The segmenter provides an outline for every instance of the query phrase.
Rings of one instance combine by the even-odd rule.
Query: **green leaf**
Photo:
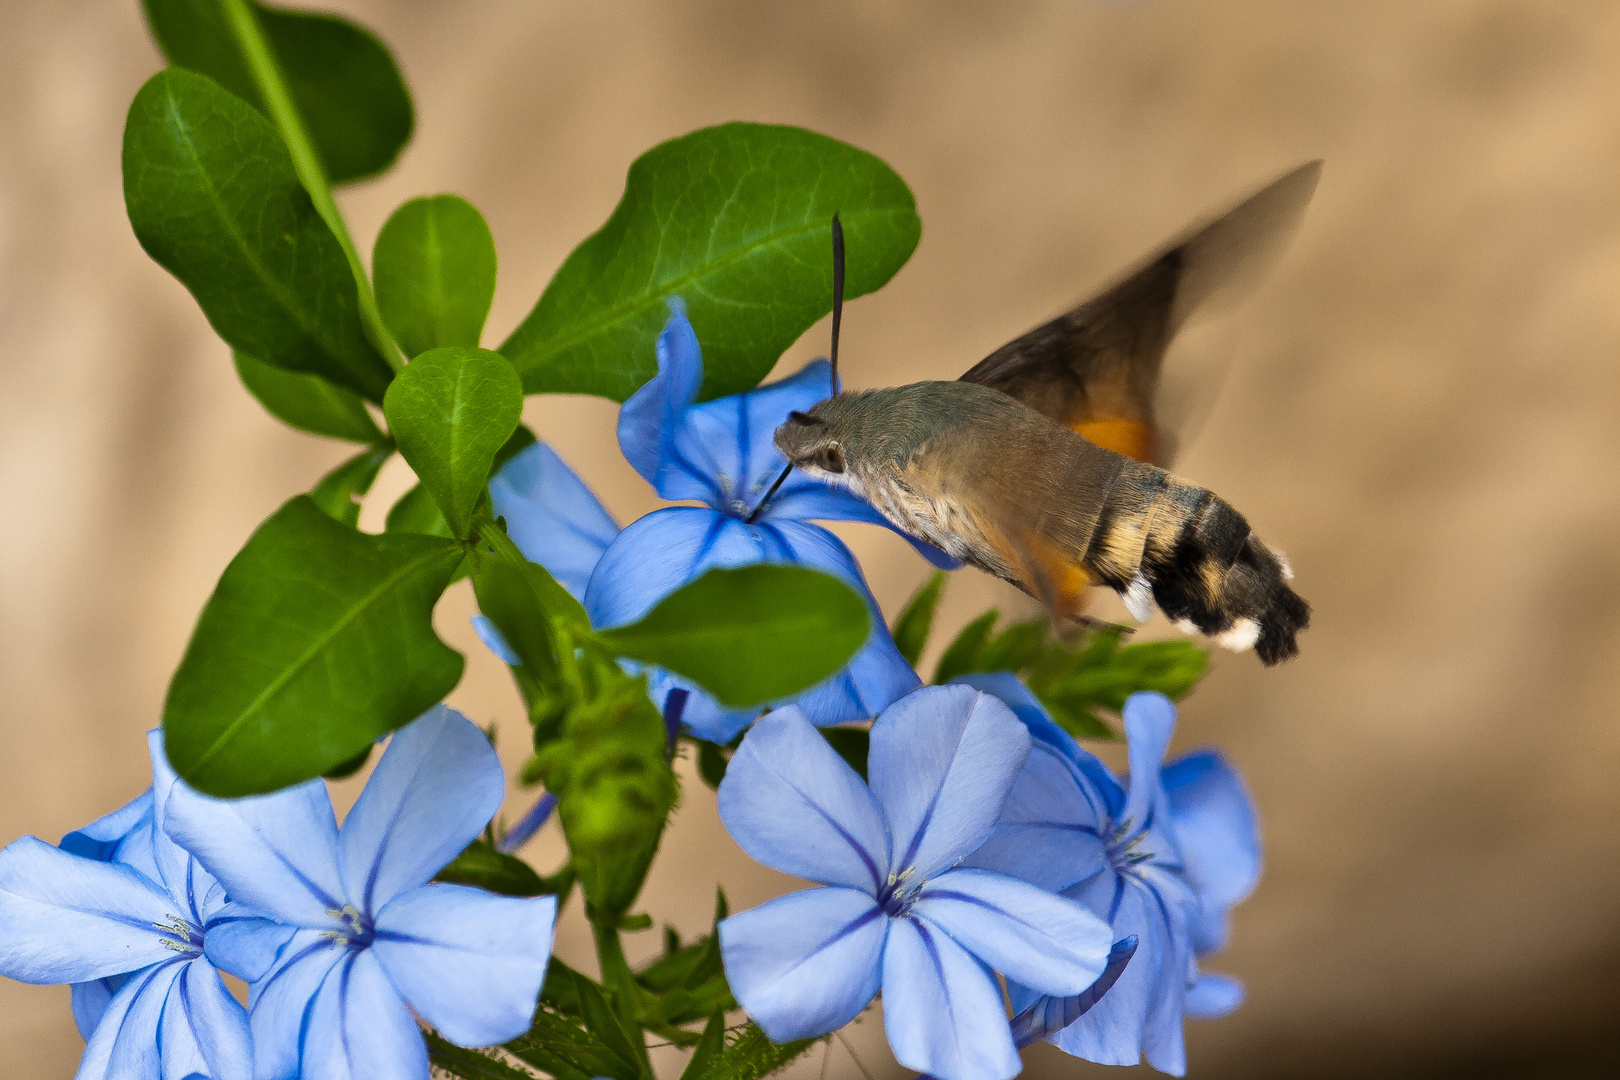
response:
[[[411,99],[387,47],[365,29],[333,15],[267,8],[252,4],[331,181],[344,182],[376,174],[391,165],[412,133],[414,121]],[[172,63],[200,72],[265,113],[265,106],[226,22],[219,0],[143,0],[148,22],[160,48]]]
[[[491,620],[523,663],[527,674],[538,680],[554,679],[558,672],[557,646],[553,638],[553,621],[559,619],[585,632],[589,631],[589,619],[582,605],[558,583],[543,567],[533,563],[520,565],[501,559],[485,559],[472,577],[481,613]]]
[[[411,721],[443,698],[459,680],[464,660],[433,634],[432,609],[463,555],[459,544],[404,534],[370,536],[333,521],[306,495],[288,502],[260,527],[226,569],[204,609],[168,692],[163,719],[166,752],[179,774],[198,789],[215,796],[232,797],[272,791],[315,776],[353,757],[379,736]]]
[[[696,740],[699,753],[697,766],[700,777],[711,789],[717,790],[723,780],[729,764],[729,759],[721,746],[705,740]]]
[[[946,649],[936,667],[933,679],[933,684],[943,684],[960,675],[981,670],[977,665],[999,615],[998,611],[993,609],[986,612],[965,627]]]
[[[431,1064],[449,1075],[466,1080],[534,1080],[533,1074],[514,1067],[502,1061],[491,1050],[466,1048],[453,1044],[430,1030],[423,1032]],[[576,1071],[568,1074],[554,1073],[560,1080],[588,1080],[589,1073]]]
[[[615,1052],[600,1038],[575,1021],[547,1007],[536,1012],[529,1032],[505,1044],[504,1048],[516,1058],[541,1070],[556,1080],[590,1080],[594,1077],[611,1077],[617,1080],[637,1080],[639,1070],[629,1070]],[[546,984],[547,993],[556,974],[554,967],[548,974]],[[590,981],[580,977],[579,983]]]
[[[419,483],[408,490],[390,509],[386,517],[385,530],[390,533],[401,532],[436,536],[453,539],[454,535],[430,493]]]
[[[900,653],[913,668],[917,666],[930,634],[935,611],[948,575],[943,570],[935,572],[913,595],[894,623],[893,636]]]
[[[864,601],[845,584],[829,574],[799,566],[758,564],[729,569],[713,569],[666,597],[636,624],[598,632],[598,639],[618,655],[662,667],[694,680],[729,708],[747,708],[794,695],[840,670],[864,643],[871,630],[870,615]]]
[[[123,142],[123,176],[127,213],[142,247],[191,291],[215,330],[235,349],[281,368],[319,375],[379,402],[393,373],[362,333],[355,282],[340,243],[315,208],[296,175],[288,151],[272,125],[252,107],[202,75],[174,67],[152,77],[135,96],[129,111]]]
[[[406,354],[411,357],[441,346],[477,347],[495,290],[496,254],[493,238],[481,214],[471,204],[453,194],[411,199],[394,212],[378,234],[373,257],[373,276],[378,306],[385,322]]]
[[[374,747],[369,745],[349,759],[322,772],[323,778],[334,780],[341,780],[356,774],[368,761]]]
[[[758,383],[789,345],[832,308],[831,217],[838,212],[846,235],[848,256],[847,296],[860,296],[884,285],[910,257],[921,232],[912,194],[898,175],[877,157],[822,135],[794,127],[733,123],[694,132],[655,147],[631,164],[623,198],[604,226],[571,253],[525,320],[500,348],[521,372],[527,392],[585,392],[623,401],[657,371],[654,341],[667,316],[666,297],[681,296],[704,347],[704,399],[742,391]]]
[[[725,1043],[725,1020],[723,1011],[716,1011],[708,1020],[700,1040],[691,1058],[681,1075],[681,1080],[697,1080],[705,1075],[724,1049]]]
[[[521,419],[523,388],[511,365],[499,354],[475,348],[447,347],[432,350],[415,358],[388,388],[383,408],[400,451],[434,499],[455,536],[467,537],[474,512],[484,496],[495,455],[515,432]]]
[[[528,864],[515,856],[504,853],[481,839],[476,839],[436,875],[434,880],[478,887],[502,895],[526,897],[540,895],[547,892],[546,884]]]
[[[638,1056],[629,1034],[625,1030],[617,1015],[595,982],[587,979],[576,979],[581,1016],[588,1031],[599,1039],[612,1052],[612,1058],[604,1064],[613,1068],[604,1068],[603,1075],[631,1080],[641,1075]]]
[[[690,945],[680,947],[678,937],[673,939],[674,948],[668,948],[665,954],[636,975],[637,982],[648,991],[657,994],[674,989],[695,989],[723,972],[717,930],[718,925],[730,912],[723,890],[717,889],[715,909],[710,934]],[[672,928],[665,928],[672,934]]]
[[[233,354],[237,372],[243,384],[268,412],[288,425],[313,434],[369,445],[389,445],[390,441],[377,425],[361,397],[319,376],[287,370],[263,362],[237,350]]]
[[[825,739],[840,756],[860,775],[863,780],[867,779],[867,767],[870,745],[870,733],[867,728],[854,726],[832,726],[819,729]]]
[[[1051,631],[1051,624],[1049,618],[1041,617],[1011,625],[986,644],[978,658],[975,670],[988,672],[1001,671],[1021,672],[1042,654]]]
[[[695,1073],[689,1065],[680,1080],[755,1080],[774,1072],[802,1054],[815,1044],[815,1039],[798,1040],[778,1045],[773,1043],[757,1025],[750,1020],[742,1030],[728,1040],[724,1050],[708,1060],[703,1071]]]
[[[360,500],[368,493],[380,470],[393,453],[392,447],[378,447],[362,451],[327,474],[310,493],[310,497],[323,512],[334,519],[352,528],[357,527],[361,506]]]

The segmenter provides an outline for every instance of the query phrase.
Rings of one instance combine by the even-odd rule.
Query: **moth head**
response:
[[[808,413],[795,411],[775,432],[774,442],[794,466],[814,474],[843,474],[847,468],[843,444],[827,419],[819,414],[821,407]]]

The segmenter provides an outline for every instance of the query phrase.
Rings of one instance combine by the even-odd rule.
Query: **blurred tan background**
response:
[[[925,223],[921,247],[888,289],[849,308],[844,338],[850,386],[953,377],[1006,339],[1065,307],[1190,220],[1303,159],[1328,159],[1317,200],[1283,269],[1243,313],[1235,373],[1180,470],[1226,495],[1290,556],[1317,614],[1300,659],[1275,671],[1227,654],[1185,709],[1178,746],[1219,742],[1245,771],[1263,813],[1268,870],[1257,895],[1237,911],[1232,949],[1210,965],[1247,981],[1249,1002],[1225,1022],[1189,1025],[1191,1076],[1202,1078],[1620,1076],[1620,558],[1620,187],[1620,9],[1610,2],[994,2],[574,4],[528,0],[353,0],[334,5],[376,29],[394,48],[418,103],[418,131],[396,170],[341,197],[363,249],[392,208],[414,195],[454,190],[484,210],[500,245],[500,284],[487,345],[516,325],[567,251],[607,217],[635,154],[687,129],[736,117],[804,124],[878,152],[911,183]],[[149,780],[141,732],[157,722],[167,680],[216,576],[258,522],[348,452],[278,426],[238,387],[226,352],[183,289],[141,253],[122,214],[118,142],[127,101],[159,63],[132,0],[12,0],[0,59],[0,843],[28,831],[52,840],[134,796]],[[694,779],[645,905],[691,934],[703,930],[717,880],[745,907],[792,884],[748,863],[719,828],[710,792]],[[657,504],[616,451],[610,402],[532,398],[526,415],[628,520]],[[0,1074],[19,1080],[70,1076],[81,1048],[64,990],[0,984]],[[455,702],[480,721],[499,720],[514,765],[526,736],[508,681],[467,630],[471,599],[458,590],[439,609],[441,632],[470,658]],[[904,543],[876,529],[850,529],[876,594],[891,614],[926,573]],[[967,570],[950,587],[945,628],[1017,595]],[[873,1076],[896,1076],[874,1011],[850,1035]],[[575,904],[558,936],[561,955],[589,966],[588,939]],[[1032,1055],[1028,1076],[1104,1074],[1052,1052]],[[381,480],[369,522],[411,481],[396,462]],[[818,326],[783,361],[793,368],[825,346]],[[845,1047],[833,1045],[827,1076],[861,1075]],[[547,832],[525,854],[549,870],[560,850]],[[820,1074],[819,1048],[795,1074]]]

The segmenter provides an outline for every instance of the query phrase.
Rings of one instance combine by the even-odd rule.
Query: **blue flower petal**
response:
[[[342,907],[345,902],[338,867],[336,822],[324,782],[317,779],[268,795],[226,800],[203,795],[182,782],[175,786],[167,802],[166,831],[224,886],[231,898],[279,921],[302,926],[330,925],[328,911]]]
[[[1007,986],[1015,1014],[1011,1024],[1016,1045],[1021,1048],[1054,1034],[1073,1023],[1088,1012],[1102,999],[1120,978],[1137,949],[1137,939],[1133,936],[1115,942],[1108,955],[1104,971],[1093,984],[1080,994],[1066,997],[1041,996],[1032,1000],[1033,992],[1012,982]]]
[[[64,835],[58,847],[73,854],[99,861],[114,861],[120,845],[136,831],[150,827],[150,815],[152,804],[152,791],[148,790],[124,806],[82,828]]]
[[[1051,745],[1039,739],[1033,741],[1030,757],[1008,797],[994,831],[983,845],[966,857],[963,864],[1011,875],[1050,891],[1061,891],[1100,872],[1106,865],[1102,832],[1107,820],[1100,799],[1080,777],[1071,761]]]
[[[180,780],[165,756],[162,729],[148,731],[149,755],[153,774],[150,852],[161,882],[172,897],[183,909],[180,913],[196,926],[203,926],[211,912],[205,909],[209,902],[222,902],[224,892],[217,888],[215,879],[184,849],[174,842],[165,830],[168,803]]]
[[[196,1074],[216,1080],[245,1080],[252,1076],[252,1054],[247,1013],[227,989],[217,971],[204,959],[184,964],[168,993],[157,1035],[162,1060],[161,1080],[184,1080]]]
[[[308,1004],[306,1027],[302,1039],[300,1080],[425,1080],[430,1075],[426,1047],[417,1024],[370,949],[349,953],[329,970],[316,998]]]
[[[74,1080],[124,1080],[159,1077],[161,1063],[158,1033],[164,1008],[174,984],[183,973],[186,963],[171,951],[167,962],[154,965],[133,974],[110,1000],[101,1020],[88,1040]]]
[[[1164,927],[1161,920],[1149,913],[1144,892],[1133,888],[1112,873],[1101,876],[1090,891],[1103,895],[1102,904],[1116,908],[1112,926],[1117,938],[1135,937],[1139,943],[1134,956],[1108,992],[1073,1023],[1047,1038],[1050,1042],[1072,1055],[1105,1065],[1133,1065],[1140,1062],[1144,1027],[1157,990],[1163,964]],[[1117,907],[1107,899],[1117,894]]]
[[[249,1018],[253,1049],[255,1077],[289,1078],[298,1076],[305,1021],[317,992],[323,987],[329,975],[350,953],[317,929],[297,930],[284,945],[275,968],[250,986]],[[320,1074],[309,1074],[300,1080],[317,1080]]]
[[[789,378],[748,391],[690,407],[683,416],[683,427],[677,438],[677,449],[685,459],[709,462],[710,476],[727,501],[710,505],[745,516],[753,509],[788,462],[773,441],[774,432],[793,411],[806,411],[830,394],[830,364],[817,359]],[[784,491],[780,491],[765,513],[780,517]]]
[[[675,501],[693,499],[718,505],[720,493],[715,481],[715,465],[701,456],[695,462],[687,456],[692,447],[680,445],[686,411],[700,389],[703,376],[701,353],[695,333],[678,301],[671,300],[671,314],[656,343],[659,373],[641,387],[621,406],[617,429],[621,449],[629,463],[665,498]]]
[[[834,574],[864,594],[872,614],[873,632],[847,668],[796,699],[814,723],[825,725],[869,718],[918,684],[916,675],[897,650],[851,553],[832,533],[810,523],[765,521],[751,525],[703,507],[672,507],[653,512],[627,527],[603,555],[586,593],[585,605],[595,627],[620,626],[639,619],[665,596],[709,569],[767,562],[805,565]],[[712,741],[727,742],[757,714],[757,710],[725,710],[685,679],[655,674],[649,681],[655,701],[662,701],[672,687],[694,691],[682,719],[687,728]]]
[[[890,869],[888,836],[880,813],[866,785],[794,706],[772,712],[752,728],[733,757],[718,791],[718,811],[731,837],[755,860],[780,871],[811,880],[860,889],[873,896],[884,884]]]
[[[1192,986],[1188,988],[1184,1000],[1185,1015],[1198,1019],[1216,1019],[1229,1014],[1241,1004],[1245,994],[1243,983],[1228,976],[1210,973],[1200,973]]]
[[[890,922],[866,892],[837,887],[827,887],[791,893],[722,921],[718,928],[726,977],[739,1004],[775,1043],[812,1037],[836,1030],[857,1017],[879,990],[885,936]]]
[[[204,953],[213,965],[250,983],[262,980],[281,955],[283,947],[299,932],[298,928],[253,916],[245,905],[231,903],[222,908],[204,929]]]
[[[372,950],[395,988],[415,1012],[449,1041],[465,1046],[484,1046],[511,1040],[529,1029],[549,960],[557,900],[553,895],[528,898],[499,896],[474,888],[442,883],[422,886],[398,897],[378,914]]]
[[[959,569],[963,564],[930,543],[907,532],[894,525],[863,498],[844,488],[838,487],[823,479],[795,471],[772,499],[762,516],[778,520],[854,521],[883,526],[903,537],[929,562],[937,568],[949,570]]]
[[[898,1063],[942,1080],[1007,1080],[1019,1072],[1020,1064],[998,987],[990,971],[947,935],[920,919],[893,919],[883,955],[883,1007],[885,1030]]]
[[[1012,712],[997,699],[967,687],[947,686],[919,689],[888,708],[872,726],[868,773],[871,789],[883,811],[892,839],[892,867],[897,871],[910,867],[923,880],[971,853],[989,837],[1014,782],[1030,753],[1031,737]]]
[[[162,944],[163,936],[154,926],[182,913],[157,884],[126,866],[81,858],[30,836],[24,836],[0,851],[0,975],[32,984],[81,983],[135,970],[177,956]]]
[[[1166,766],[1161,773],[1176,839],[1188,877],[1198,894],[1202,910],[1193,927],[1194,946],[1201,955],[1225,946],[1228,908],[1246,898],[1258,882],[1261,869],[1261,847],[1255,807],[1238,773],[1217,751],[1205,750],[1182,757]]]
[[[1087,989],[1102,973],[1114,938],[1108,926],[1077,903],[1006,875],[975,869],[957,869],[932,878],[920,893],[912,913],[942,929],[972,954],[1009,979],[1046,994],[1075,995]]]
[[[77,1028],[84,1039],[89,1040],[106,1011],[113,996],[127,979],[123,975],[72,984],[71,989],[71,1006]]]
[[[493,622],[482,614],[474,614],[470,620],[475,632],[483,644],[499,659],[508,665],[517,666],[521,665],[522,661]]]
[[[1147,827],[1158,813],[1169,813],[1160,777],[1163,759],[1173,733],[1176,716],[1174,705],[1164,695],[1154,692],[1137,692],[1128,697],[1122,711],[1127,740],[1130,764],[1129,793],[1122,819],[1131,821],[1136,829]]]
[[[495,515],[505,517],[509,536],[527,558],[545,567],[575,598],[582,597],[597,560],[619,532],[617,524],[590,490],[551,447],[542,440],[510,459],[490,482],[490,493]]]
[[[365,913],[374,914],[395,897],[426,882],[476,838],[498,809],[505,789],[501,765],[485,734],[458,712],[440,704],[395,733],[339,833],[341,868],[347,899]]]

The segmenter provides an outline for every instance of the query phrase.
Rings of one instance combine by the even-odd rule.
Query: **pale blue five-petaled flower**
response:
[[[618,421],[619,446],[630,463],[666,500],[702,503],[656,510],[620,531],[610,515],[550,447],[538,443],[507,462],[490,485],[492,501],[518,547],[582,600],[595,626],[617,626],[637,620],[667,594],[711,568],[762,562],[796,563],[833,573],[864,595],[872,612],[872,635],[844,670],[794,701],[818,725],[868,719],[920,683],[895,646],[851,552],[836,536],[813,521],[846,520],[889,524],[859,496],[795,471],[767,502],[760,502],[786,463],[771,436],[792,411],[809,409],[830,393],[830,365],[816,360],[793,377],[747,392],[693,405],[703,380],[702,357],[695,332],[677,303],[657,342],[658,373],[625,402]],[[687,727],[706,739],[729,742],[758,712],[727,710],[688,682],[654,670],[649,688],[660,707],[673,687],[693,690],[682,718]],[[487,622],[477,621],[484,640],[509,663],[516,660]],[[913,540],[919,550],[938,565],[957,565],[939,551]]]
[[[1030,750],[1031,736],[1003,702],[967,687],[931,687],[916,691],[887,708],[872,726],[867,786],[795,706],[772,712],[752,728],[733,757],[719,791],[719,812],[731,836],[754,860],[826,886],[787,895],[723,921],[718,929],[727,977],[738,1002],[775,1042],[825,1034],[853,1020],[882,989],[885,1029],[898,1062],[945,1080],[1003,1080],[1019,1072],[1019,1059],[993,971],[1052,995],[1080,994],[1102,974],[1112,938],[1107,926],[1079,904],[1007,875],[957,865],[989,836]]]
[[[221,882],[243,920],[208,954],[221,967],[248,980],[256,1076],[261,1080],[428,1080],[428,1059],[416,1016],[455,1044],[481,1046],[506,1041],[528,1030],[548,963],[557,898],[509,898],[462,885],[431,883],[431,878],[479,834],[501,804],[504,784],[500,763],[483,733],[461,714],[440,705],[396,733],[340,830],[324,783],[317,779],[271,795],[216,801],[179,784],[169,803],[168,831]]]
[[[1253,806],[1236,772],[1215,751],[1200,751],[1163,765],[1176,718],[1173,704],[1159,693],[1134,693],[1123,707],[1131,772],[1126,784],[1052,722],[1032,692],[1007,672],[956,680],[998,696],[1014,709],[1033,735],[1033,749],[989,840],[966,860],[1074,898],[1109,923],[1117,944],[1099,984],[1080,995],[1055,995],[1008,977],[1019,1045],[1044,1038],[1069,1053],[1103,1064],[1133,1065],[1142,1059],[1167,1074],[1185,1074],[1182,1017],[1208,1018],[1223,1015],[1239,1005],[1243,987],[1231,978],[1198,972],[1195,959],[1225,945],[1229,909],[1253,889],[1260,871],[1260,845]]]
[[[234,924],[222,886],[166,834],[164,826],[179,787],[163,753],[160,731],[149,733],[154,787],[125,807],[64,838],[60,849],[27,835],[0,851],[0,975],[35,984],[73,983],[73,1015],[87,1042],[76,1080],[162,1080],[199,1075],[216,1080],[249,1080],[252,1072],[248,1017],[204,952]]]

